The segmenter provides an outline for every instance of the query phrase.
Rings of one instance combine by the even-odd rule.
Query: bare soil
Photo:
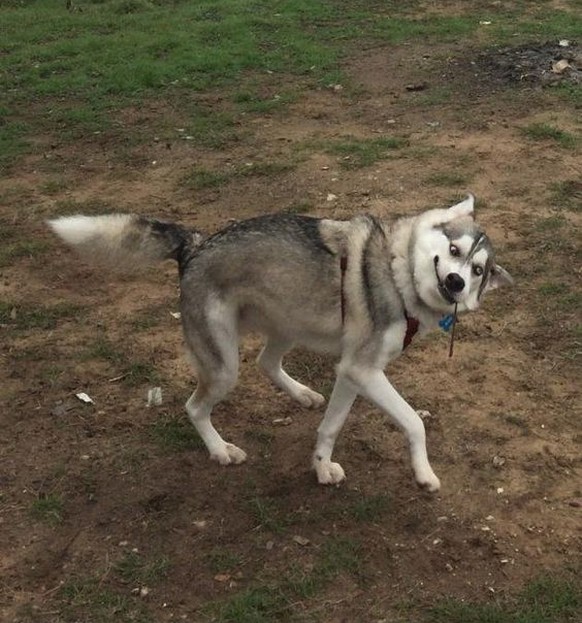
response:
[[[0,297],[7,310],[0,333],[2,440],[0,446],[0,618],[4,621],[99,621],[99,606],[74,599],[65,588],[91,580],[157,621],[203,621],[215,611],[208,607],[257,586],[272,586],[293,572],[307,578],[333,543],[349,543],[357,553],[357,569],[342,566],[312,595],[299,595],[280,618],[333,622],[394,620],[408,602],[426,608],[444,597],[484,601],[514,594],[541,572],[558,573],[580,565],[581,531],[580,388],[580,204],[558,200],[555,188],[580,179],[580,152],[551,140],[533,141],[522,130],[532,123],[550,124],[580,137],[580,116],[569,101],[531,81],[502,80],[491,64],[471,64],[476,51],[458,46],[409,46],[364,50],[345,67],[351,81],[336,88],[305,88],[285,110],[239,117],[236,140],[214,149],[183,138],[184,112],[161,99],[121,113],[112,129],[69,144],[54,134],[39,137],[36,151],[0,182],[2,244],[37,244],[14,254],[0,268]],[[516,277],[515,289],[491,294],[482,310],[462,318],[454,357],[448,360],[445,334],[415,342],[387,373],[409,403],[432,414],[427,423],[429,454],[444,487],[433,497],[415,489],[403,435],[367,403],[358,400],[335,450],[349,477],[341,487],[321,488],[308,466],[321,413],[304,410],[271,386],[253,364],[261,343],[253,336],[242,343],[239,387],[214,413],[218,428],[250,454],[248,463],[227,469],[210,462],[202,447],[161,444],[159,430],[186,422],[183,405],[196,383],[183,353],[179,322],[169,314],[177,309],[177,271],[171,263],[136,277],[106,274],[86,266],[48,234],[42,219],[69,212],[129,211],[171,219],[211,232],[236,219],[291,209],[342,218],[364,211],[387,218],[445,204],[469,190],[477,194],[479,217],[498,246],[499,261]],[[342,137],[371,138],[387,135],[408,138],[408,146],[366,168],[358,168],[322,147]],[[292,163],[265,175],[234,176],[222,185],[194,190],[183,181],[195,167],[226,173],[249,163]],[[295,352],[287,365],[298,378],[329,395],[334,361]],[[163,575],[124,577],[118,564],[132,554],[144,561],[166,560]],[[147,390],[161,385],[165,402],[160,407],[146,407]],[[227,110],[230,104],[219,91],[205,104]],[[38,500],[60,500],[57,511],[43,515]],[[74,396],[89,393],[95,404],[84,404]],[[403,620],[421,620],[416,609]]]

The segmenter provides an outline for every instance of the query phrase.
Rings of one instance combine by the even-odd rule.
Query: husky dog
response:
[[[257,362],[273,383],[305,407],[321,407],[325,397],[290,377],[282,367],[282,357],[295,345],[338,355],[337,378],[323,419],[319,427],[313,462],[319,483],[336,484],[346,478],[342,466],[332,460],[333,446],[358,393],[389,415],[404,432],[410,445],[412,466],[418,486],[436,492],[441,485],[428,460],[423,422],[415,410],[400,396],[382,372],[387,363],[400,355],[415,333],[426,334],[455,309],[462,311],[477,309],[486,291],[512,283],[511,277],[496,261],[490,240],[473,219],[473,196],[453,206],[390,222],[362,215],[346,221],[282,214],[262,216],[238,222],[206,238],[179,225],[134,215],[76,216],[58,218],[48,223],[59,236],[92,260],[99,259],[122,266],[172,258],[178,262],[181,288],[181,315],[187,348],[197,374],[198,386],[186,404],[188,416],[205,443],[211,458],[223,465],[242,463],[247,453],[222,438],[211,422],[211,410],[235,385],[238,376],[240,335],[253,330],[266,338]]]

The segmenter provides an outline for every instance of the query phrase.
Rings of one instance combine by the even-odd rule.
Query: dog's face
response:
[[[495,255],[490,240],[472,218],[474,200],[472,196],[446,210],[432,210],[422,215],[416,229],[413,251],[414,273],[415,286],[420,298],[435,311],[450,312],[457,303],[458,311],[473,310],[478,308],[485,293],[490,290],[513,283],[511,275],[495,262]]]

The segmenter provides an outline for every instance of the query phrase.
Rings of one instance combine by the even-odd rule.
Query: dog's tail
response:
[[[189,230],[180,225],[130,214],[111,214],[113,215],[91,216],[78,215],[58,218],[47,222],[53,231],[88,260],[127,270],[166,259],[175,259],[180,265],[191,251],[202,242],[204,236],[196,230]]]

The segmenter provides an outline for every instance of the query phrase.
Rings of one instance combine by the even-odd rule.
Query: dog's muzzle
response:
[[[437,267],[439,261],[439,257],[438,255],[434,257],[434,265],[438,288],[439,292],[445,301],[450,304],[454,304],[457,302],[454,295],[458,292],[462,291],[465,285],[464,279],[455,273],[451,273],[446,277],[444,283],[440,278]]]

